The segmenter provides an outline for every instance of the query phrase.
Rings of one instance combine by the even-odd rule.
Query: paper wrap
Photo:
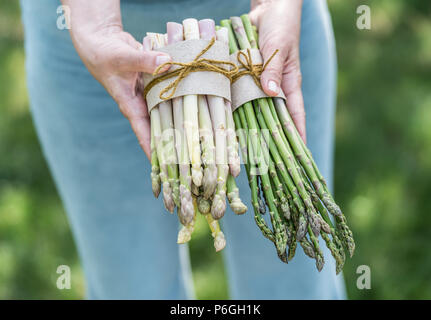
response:
[[[232,109],[233,111],[240,106],[247,102],[260,98],[268,97],[260,87],[256,85],[255,81],[251,75],[243,75],[231,84],[231,95]],[[262,64],[263,60],[259,50],[257,49],[249,49],[253,65],[254,64]],[[230,60],[241,68],[241,65],[238,61],[237,56],[238,52],[230,55]],[[286,99],[281,89],[280,92],[277,96],[278,97]],[[247,55],[247,50],[240,50],[243,52]]]
[[[179,84],[172,98],[178,97],[190,94],[205,95],[213,95],[222,97],[230,101],[231,97],[230,80],[224,75],[219,73],[208,71],[190,72]],[[188,40],[180,42],[157,49],[159,51],[168,53],[171,57],[172,61],[184,63],[193,61],[198,54],[209,45],[210,40],[195,39],[197,40]],[[204,58],[225,61],[230,61],[228,45],[216,40],[213,45],[200,58]],[[159,98],[160,92],[177,78],[173,77],[157,84],[149,90],[146,96],[147,105],[149,112],[155,106],[164,100]],[[158,77],[148,74],[143,74],[144,85],[146,85],[153,79]],[[167,72],[181,68],[178,66],[172,66]]]

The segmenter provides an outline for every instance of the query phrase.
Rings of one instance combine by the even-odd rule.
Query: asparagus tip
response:
[[[316,267],[319,272],[322,270],[324,265],[324,261],[323,256],[321,256],[320,254],[316,256]]]
[[[204,170],[203,178],[202,182],[203,188],[203,196],[205,199],[209,199],[214,193],[216,188],[217,174],[217,167],[214,165],[208,165]]]
[[[320,227],[322,231],[328,234],[332,233],[331,232],[331,229],[328,223],[327,224],[325,220],[324,222],[324,220],[320,215],[319,217]]]
[[[300,244],[303,249],[304,253],[308,256],[313,259],[315,259],[316,256],[314,251],[312,247],[306,238],[303,238],[300,242]]]
[[[238,176],[240,172],[240,163],[239,158],[237,162],[237,160],[232,160],[230,164],[229,165],[229,170],[230,174],[234,177],[238,177]]]
[[[173,200],[172,194],[172,190],[170,186],[169,182],[164,182],[163,185],[163,196],[164,204],[167,210],[172,214],[174,210],[175,204]]]
[[[223,192],[218,192],[220,193],[215,194],[213,200],[211,208],[211,213],[214,219],[218,220],[222,218],[225,212],[226,208],[226,204],[225,195]]]
[[[184,226],[181,228],[178,234],[177,242],[178,244],[182,244],[186,243],[191,240],[191,235],[193,231],[193,226],[191,223],[190,225]]]
[[[352,238],[350,242],[349,240],[349,244],[348,249],[350,257],[352,258],[354,254],[355,248],[355,244]]]
[[[206,199],[202,197],[199,197],[197,201],[198,205],[198,209],[201,214],[205,215],[209,213],[211,209],[211,202]]]
[[[172,187],[172,198],[174,202],[174,203],[178,208],[180,205],[181,200],[180,197],[179,180],[177,179],[171,179],[170,183]]]
[[[194,184],[198,187],[200,187],[202,184],[203,175],[201,169],[199,165],[199,168],[193,168],[192,166],[192,179]]]
[[[159,175],[153,172],[151,173],[152,189],[153,193],[156,198],[158,198],[159,195],[161,190],[160,179]]]
[[[235,214],[240,215],[244,214],[247,210],[248,209],[246,205],[241,201],[242,200],[238,198],[229,203],[232,210]]]
[[[238,215],[243,214],[247,211],[247,207],[242,201],[240,198],[238,188],[235,186],[230,192],[230,188],[228,185],[228,191],[227,195],[229,203],[230,206],[233,212]]]
[[[304,220],[300,220],[297,232],[297,237],[298,241],[301,241],[304,237],[306,235],[307,229],[307,223],[304,218]]]
[[[216,252],[218,252],[222,250],[226,246],[226,242],[225,237],[222,231],[219,231],[215,237],[214,240],[214,245]]]
[[[192,200],[192,196],[191,191],[187,189],[184,185],[180,185],[181,206],[180,208],[179,215],[180,221],[183,225],[187,225],[192,222],[192,221],[194,217],[194,208]]]
[[[286,253],[287,252],[282,252],[284,253],[279,254],[281,253],[277,253],[279,258],[280,258],[281,261],[287,264],[288,262],[288,257]]]

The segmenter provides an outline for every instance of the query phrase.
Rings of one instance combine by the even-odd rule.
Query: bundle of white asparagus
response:
[[[157,198],[163,186],[163,198],[166,209],[172,213],[176,207],[179,220],[183,226],[178,235],[178,244],[190,241],[198,212],[205,216],[211,230],[216,251],[223,249],[226,243],[224,235],[220,228],[218,221],[225,214],[227,196],[231,209],[237,214],[245,213],[247,208],[239,198],[239,192],[234,179],[240,173],[240,160],[238,152],[238,145],[230,102],[221,97],[210,95],[186,95],[161,102],[150,111],[151,125],[151,161],[152,169],[151,176],[153,192]],[[202,20],[186,19],[181,23],[167,22],[167,34],[148,33],[143,42],[144,50],[156,50],[164,46],[176,43],[184,40],[199,39],[211,40],[213,38],[228,44],[228,31],[225,27],[216,30],[214,21],[209,19]]]

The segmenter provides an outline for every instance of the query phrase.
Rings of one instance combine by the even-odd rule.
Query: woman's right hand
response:
[[[70,34],[75,47],[83,62],[94,77],[101,83],[116,102],[124,116],[129,120],[141,146],[148,157],[150,157],[150,122],[146,104],[140,92],[142,88],[138,85],[138,76],[140,72],[151,73],[160,65],[171,60],[168,54],[155,51],[144,51],[141,43],[135,40],[133,36],[123,30],[121,19],[120,0],[62,0],[63,4],[70,7]]]

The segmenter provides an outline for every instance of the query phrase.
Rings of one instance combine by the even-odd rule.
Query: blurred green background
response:
[[[353,259],[349,260],[345,268],[345,276],[349,297],[353,299],[431,299],[431,200],[431,2],[424,0],[395,0],[361,1],[329,0],[336,37],[339,69],[335,172],[335,196],[348,218],[355,235],[357,250]],[[29,113],[24,66],[23,37],[18,1],[0,1],[0,261],[0,299],[66,299],[83,298],[85,285],[66,217],[41,152]],[[200,220],[191,247],[192,264],[196,289],[198,298],[227,298],[227,287],[221,257],[214,252],[206,225]],[[56,285],[56,268],[63,263],[72,267],[72,290],[57,290]],[[358,30],[356,26],[356,7],[363,4],[371,6],[372,30]],[[356,286],[356,267],[367,264],[371,269],[371,290],[358,290]]]

